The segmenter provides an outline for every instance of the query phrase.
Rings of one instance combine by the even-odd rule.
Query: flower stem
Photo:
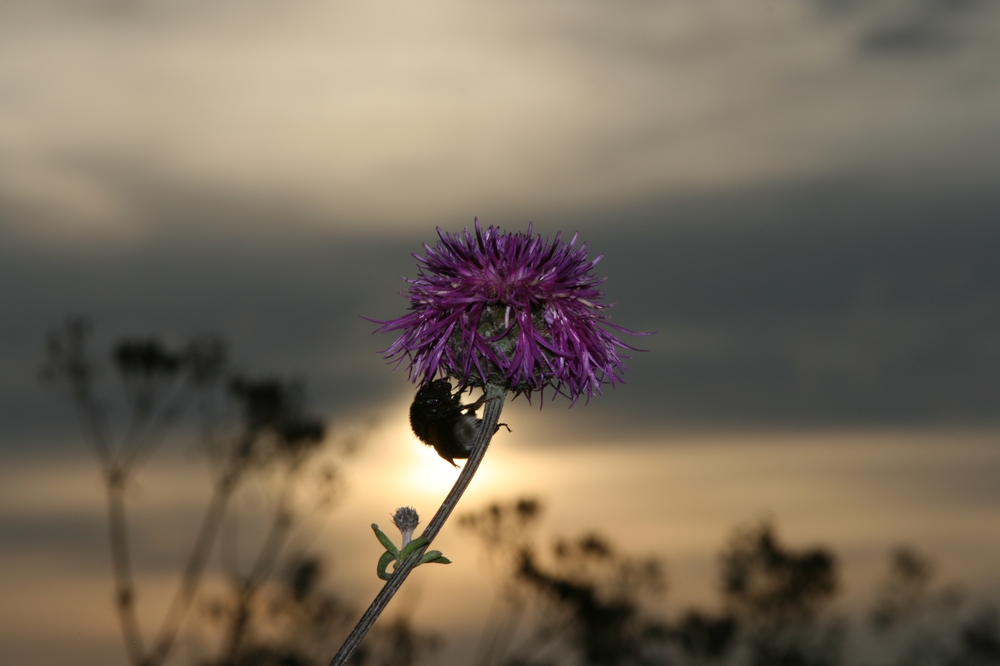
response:
[[[412,553],[396,567],[392,576],[380,591],[332,660],[329,666],[344,666],[391,599],[401,586],[405,579],[421,560],[424,552],[440,531],[458,503],[471,481],[485,454],[497,426],[507,392],[506,387],[489,384],[485,389],[486,399],[482,424],[468,459],[453,487],[421,536],[427,538],[427,544]]]

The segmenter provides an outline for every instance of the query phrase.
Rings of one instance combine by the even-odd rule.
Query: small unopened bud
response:
[[[415,509],[411,507],[400,507],[392,516],[392,521],[402,534],[402,547],[405,547],[412,539],[413,533],[419,523],[419,516]]]

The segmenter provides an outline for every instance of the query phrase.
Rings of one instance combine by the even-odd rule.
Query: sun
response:
[[[443,490],[447,491],[455,482],[465,461],[461,460],[456,461],[460,467],[456,468],[440,457],[434,449],[419,442],[411,433],[409,437],[412,451],[409,457],[412,458],[404,472],[404,482],[416,491],[422,493],[439,493]],[[478,486],[491,485],[495,472],[489,462],[489,454],[476,472],[474,483]]]
[[[427,501],[440,502],[455,483],[466,460],[455,460],[460,467],[454,467],[439,456],[435,450],[419,441],[410,429],[408,423],[402,420],[399,424],[383,432],[376,444],[378,450],[386,452],[378,457],[380,470],[378,474],[384,478],[388,475],[388,483],[400,495],[412,498],[408,502]],[[488,452],[486,458],[477,471],[473,483],[479,490],[496,485],[501,470]],[[393,461],[391,470],[386,469],[384,463],[388,458]]]

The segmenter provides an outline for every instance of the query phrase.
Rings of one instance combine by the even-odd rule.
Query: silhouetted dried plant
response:
[[[248,570],[242,572],[233,557],[226,561],[226,592],[205,605],[220,634],[218,654],[200,661],[212,665],[318,663],[316,653],[307,661],[310,636],[327,650],[354,609],[319,587],[321,561],[296,555],[285,576],[278,575],[283,550],[303,511],[331,508],[343,492],[338,467],[366,435],[366,428],[330,436],[323,420],[307,411],[301,383],[272,378],[252,378],[230,371],[224,341],[207,335],[173,347],[155,338],[129,338],[114,344],[111,353],[112,366],[122,382],[128,417],[122,436],[114,438],[107,404],[97,396],[95,381],[104,367],[88,356],[88,323],[76,317],[49,335],[42,378],[67,387],[104,478],[117,611],[129,660],[135,666],[160,666],[173,655],[183,624],[202,585],[209,558],[220,537],[234,539],[234,532],[221,529],[232,499],[249,478],[263,479],[272,490],[273,509],[265,535]],[[151,641],[143,635],[137,618],[136,589],[126,516],[126,489],[185,415],[199,422],[199,443],[212,471],[212,491],[172,599]],[[235,408],[236,417],[226,419],[220,402]],[[396,620],[408,629],[406,618]]]

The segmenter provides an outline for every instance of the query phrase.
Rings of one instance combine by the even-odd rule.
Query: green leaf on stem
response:
[[[395,561],[395,556],[390,552],[386,551],[379,560],[377,568],[377,574],[380,579],[388,581],[392,574],[387,572],[386,570],[389,563]]]
[[[377,570],[377,575],[380,579],[388,581],[394,574],[387,571],[388,565],[392,562],[397,562],[397,566],[411,554],[428,544],[426,537],[421,536],[411,541],[401,550],[392,543],[391,539],[380,530],[376,524],[372,524],[372,528],[380,542],[386,549],[378,561]],[[433,550],[424,554],[418,564],[433,563],[448,564],[452,563],[439,551]]]
[[[421,559],[420,564],[432,563],[449,564],[452,562],[442,554],[441,551],[433,550],[425,553]]]
[[[373,523],[372,526],[376,536],[380,542],[386,549],[390,553],[398,560],[400,553],[397,547],[393,543],[390,538],[379,529],[377,525]]]

